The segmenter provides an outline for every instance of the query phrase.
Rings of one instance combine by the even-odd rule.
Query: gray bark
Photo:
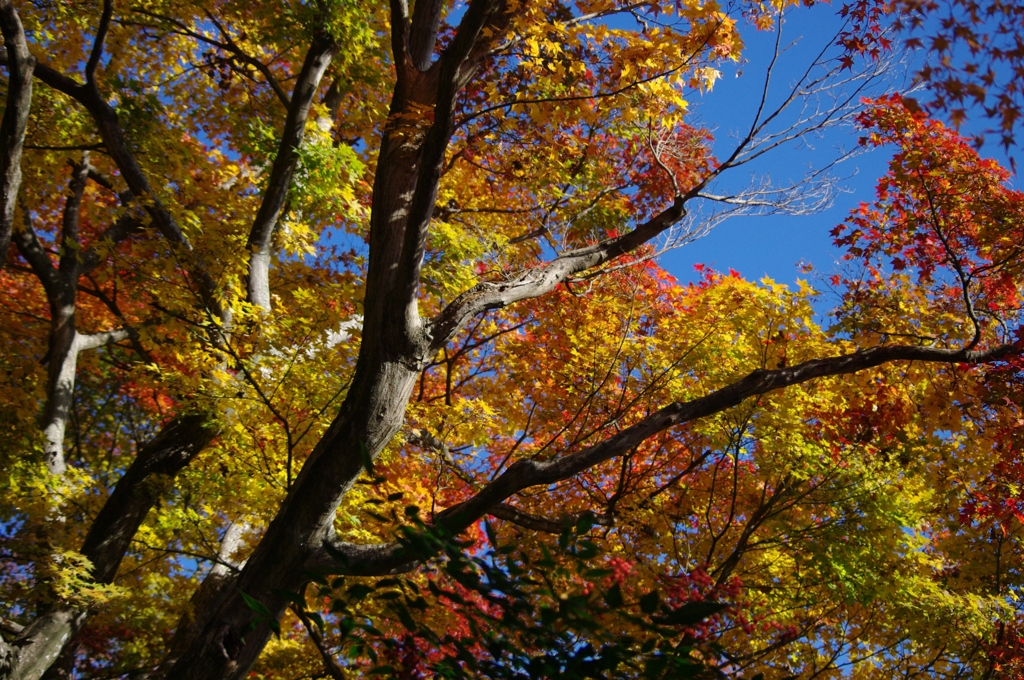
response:
[[[543,487],[563,481],[604,462],[626,454],[644,441],[672,427],[710,416],[738,405],[746,399],[823,377],[849,374],[895,361],[917,361],[952,364],[990,362],[1020,352],[1019,346],[1008,344],[981,351],[898,345],[877,347],[844,355],[812,360],[787,368],[754,371],[745,378],[697,399],[669,404],[613,436],[574,453],[546,461],[527,459],[517,461],[470,499],[435,515],[431,524],[451,535],[457,535],[487,514],[500,518],[532,522],[536,530],[551,530],[553,526],[550,521],[542,523],[504,505],[505,501],[517,493],[532,487]],[[304,566],[305,570],[349,575],[372,576],[406,572],[433,555],[420,553],[402,544],[396,543],[365,546],[338,541],[332,537]]]
[[[293,180],[310,108],[324,74],[337,48],[328,36],[318,36],[309,48],[302,68],[298,76],[290,102],[284,129],[265,193],[251,229],[248,241],[250,256],[247,287],[249,302],[265,310],[269,310],[271,305],[269,275],[272,252],[272,239]]]
[[[408,399],[422,367],[428,362],[430,344],[416,310],[420,267],[440,169],[451,133],[455,96],[476,65],[470,62],[481,30],[499,5],[491,0],[472,2],[451,45],[425,75],[415,68],[401,65],[390,111],[396,115],[412,105],[435,104],[434,120],[420,142],[412,143],[398,115],[392,116],[381,143],[371,205],[370,252],[362,343],[353,380],[339,414],[307,460],[279,511],[225,598],[189,650],[176,661],[165,676],[170,680],[244,677],[269,639],[270,629],[264,622],[246,633],[255,616],[240,597],[242,592],[265,605],[278,617],[289,603],[279,592],[299,592],[306,582],[302,567],[332,535],[337,506],[363,470],[364,451],[374,458],[401,428]],[[404,34],[405,14],[394,17],[395,35]],[[396,44],[404,45],[404,38],[396,36]],[[407,65],[404,55],[395,61]]]
[[[95,334],[83,335],[76,331],[76,297],[79,277],[85,262],[79,255],[80,243],[78,234],[80,205],[89,170],[87,155],[81,164],[73,166],[70,190],[65,206],[61,228],[62,254],[56,267],[35,236],[29,216],[25,214],[25,227],[14,234],[15,244],[42,284],[48,300],[50,315],[47,396],[42,425],[44,436],[44,456],[47,469],[51,474],[60,475],[67,471],[63,445],[66,426],[72,404],[78,356],[80,352],[127,339],[130,333],[126,328]]]
[[[36,59],[29,53],[22,24],[18,14],[10,0],[0,0],[0,30],[4,36],[9,73],[6,107],[0,125],[0,269],[2,269],[9,248],[18,196],[22,178],[21,163],[25,134],[31,106],[32,88],[32,76]]]

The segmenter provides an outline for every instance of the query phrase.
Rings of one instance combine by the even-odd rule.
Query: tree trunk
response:
[[[0,25],[5,41],[9,73],[6,105],[0,127],[0,269],[2,269],[10,243],[18,195],[22,178],[21,163],[25,134],[31,106],[33,72],[36,60],[29,52],[22,23],[10,0],[0,0]]]
[[[334,521],[342,500],[364,469],[366,457],[374,458],[390,442],[403,423],[406,406],[420,372],[424,342],[412,333],[401,289],[405,282],[399,267],[405,244],[409,205],[415,191],[423,138],[412,143],[407,130],[399,130],[397,122],[384,132],[374,185],[370,232],[370,254],[364,310],[363,336],[353,381],[336,418],[305,463],[282,506],[240,574],[222,598],[209,599],[207,607],[216,611],[197,612],[196,617],[207,622],[195,639],[167,671],[166,680],[215,680],[245,677],[272,633],[266,621],[249,630],[256,616],[241,597],[241,592],[265,605],[276,619],[282,616],[289,602],[279,592],[300,593],[308,581],[303,567],[334,535]],[[405,105],[405,95],[400,90],[392,103],[391,112],[400,112]]]
[[[283,505],[240,574],[219,598],[212,598],[204,604],[216,612],[198,611],[195,616],[207,622],[191,646],[176,659],[166,675],[168,680],[240,678],[245,676],[269,639],[271,629],[264,620],[251,631],[250,624],[258,618],[241,597],[241,592],[265,605],[276,619],[282,616],[289,602],[280,592],[299,593],[308,581],[303,567],[334,533],[333,525],[340,501],[364,469],[364,452],[375,457],[399,430],[403,420],[406,403],[416,382],[418,373],[400,364],[388,362],[357,370],[356,377],[339,415],[305,464]],[[374,339],[364,337],[363,348],[374,345]]]

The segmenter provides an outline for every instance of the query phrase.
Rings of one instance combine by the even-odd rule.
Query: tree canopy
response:
[[[787,13],[808,11],[797,2],[393,0],[385,7],[343,0],[243,2],[232,0],[0,1],[6,77],[0,139],[0,339],[0,679],[136,678],[565,677],[1019,677],[1024,671],[1021,540],[1024,529],[1024,340],[1021,329],[1024,199],[1006,168],[980,154],[975,137],[956,131],[973,102],[1006,147],[1014,145],[1020,98],[1020,3],[858,1],[838,9],[848,20],[797,73],[777,73]],[[833,199],[840,153],[792,184],[759,178],[736,190],[750,168],[826,132],[892,158],[874,194],[831,231],[844,261],[789,285],[696,265],[696,281],[680,282],[657,261],[736,214],[814,214]],[[775,31],[775,56],[743,68],[760,104],[733,140],[693,113],[728,63],[742,61],[749,31]],[[924,47],[923,91],[898,88],[903,49]],[[961,41],[975,60],[951,59]]]

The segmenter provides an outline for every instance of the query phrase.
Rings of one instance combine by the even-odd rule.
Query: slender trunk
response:
[[[22,23],[10,0],[0,0],[0,25],[5,41],[9,71],[6,105],[0,127],[0,269],[2,269],[10,243],[17,200],[22,179],[21,160],[26,129],[31,105],[33,72],[36,60],[29,52]]]
[[[66,425],[72,406],[78,354],[80,350],[77,342],[78,336],[75,327],[74,303],[69,306],[63,305],[53,312],[48,371],[48,382],[47,401],[43,417],[44,449],[44,458],[47,469],[53,475],[58,476],[63,475],[67,467],[64,452],[64,440]]]
[[[331,39],[326,35],[315,38],[308,51],[302,68],[297,77],[280,144],[270,175],[268,186],[250,232],[248,243],[250,256],[247,286],[249,302],[265,310],[269,310],[271,306],[269,275],[272,252],[272,241],[299,160],[299,150],[304,137],[304,131],[310,108],[325,72],[337,47]]]

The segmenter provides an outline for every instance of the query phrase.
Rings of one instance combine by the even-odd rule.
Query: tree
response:
[[[856,0],[842,7],[841,12],[850,19],[849,29],[840,40],[848,50],[847,63],[858,53],[880,54],[891,49],[894,35],[900,35],[907,46],[924,51],[926,56],[916,75],[918,81],[928,86],[927,106],[935,111],[947,114],[958,127],[969,117],[985,120],[990,127],[977,128],[974,138],[976,144],[983,144],[986,135],[997,135],[1005,150],[1017,144],[1016,135],[1022,113],[1022,91],[1019,80],[1024,70],[1024,51],[1020,42],[1019,27],[1024,19],[1024,4],[1014,0],[981,3],[970,0],[951,0],[947,2],[908,0]]]
[[[238,678],[248,673],[341,676],[376,666],[396,675],[570,672],[604,677],[821,674],[1008,673],[1019,664],[1020,461],[1018,456],[1022,199],[1004,170],[898,96],[880,96],[883,57],[839,71],[827,50],[777,99],[769,64],[757,115],[726,156],[711,154],[712,133],[687,119],[687,89],[710,89],[724,60],[739,58],[743,25],[780,30],[778,5],[465,2],[366,7],[346,0],[282,4],[154,2],[15,6],[0,1],[8,74],[1,138],[3,229],[14,245],[4,265],[3,548],[5,608],[0,653],[6,678],[140,674],[153,678]],[[829,327],[815,321],[815,291],[702,270],[701,283],[681,286],[652,260],[736,211],[811,211],[828,199],[829,181],[821,171],[795,186],[716,190],[722,176],[806,134],[857,121],[867,144],[896,149],[877,196],[834,232],[850,269],[827,280],[841,303]]]

